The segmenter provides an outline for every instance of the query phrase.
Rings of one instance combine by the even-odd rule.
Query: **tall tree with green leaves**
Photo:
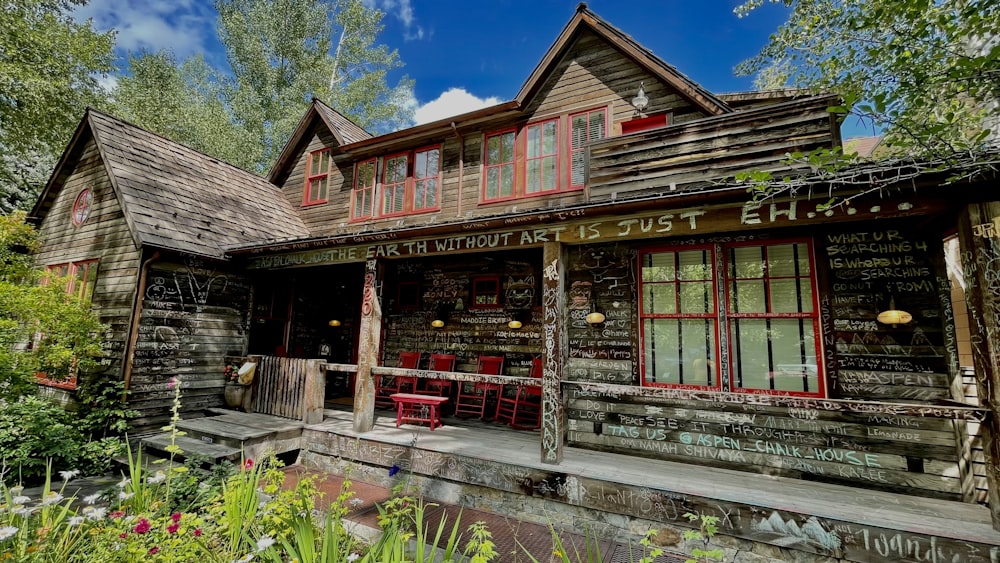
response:
[[[86,0],[11,0],[3,3],[0,12],[0,154],[0,211],[7,212],[14,208],[32,205],[58,156],[70,137],[86,106],[95,104],[103,95],[97,79],[113,70],[113,33],[97,33],[89,22],[77,23],[70,18],[72,7],[85,4]]]
[[[994,125],[1000,98],[1000,4],[993,0],[769,0],[789,7],[788,20],[774,33],[761,53],[737,67],[738,74],[757,74],[761,87],[790,86],[836,92],[844,97],[844,105],[834,110],[885,129],[885,145],[894,153],[938,159],[980,148],[991,139],[988,125]],[[737,16],[747,16],[766,0],[748,0],[736,9]]]

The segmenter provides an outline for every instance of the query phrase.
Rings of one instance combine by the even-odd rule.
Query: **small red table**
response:
[[[402,393],[390,394],[391,400],[397,405],[397,427],[406,422],[428,422],[432,432],[436,426],[441,426],[439,406],[448,401],[448,397]]]

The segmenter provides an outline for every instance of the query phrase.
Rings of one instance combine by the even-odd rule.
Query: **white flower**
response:
[[[239,559],[233,560],[233,562],[231,563],[248,563],[253,560],[254,556],[254,554],[250,553],[252,554],[247,554],[246,556]]]
[[[0,528],[0,541],[5,540],[15,535],[19,530],[19,528],[12,526],[5,526]]]
[[[18,516],[23,517],[27,517],[31,515],[36,509],[32,507],[19,507],[14,510],[13,513]]]
[[[87,518],[95,521],[103,519],[107,512],[107,507],[93,508],[91,506],[92,510],[86,512]]]
[[[257,551],[260,552],[265,550],[274,544],[275,540],[269,536],[266,535],[259,538],[257,542]]]
[[[43,506],[47,506],[59,503],[65,498],[62,494],[55,492],[51,492],[39,503]]]
[[[15,505],[23,505],[31,500],[31,498],[27,496],[19,496],[21,495],[12,497],[12,503]]]
[[[97,493],[90,495],[83,498],[83,501],[87,504],[92,505],[101,497],[101,493]]]
[[[210,489],[211,487],[207,482],[203,481],[201,482],[200,482],[198,486],[199,490],[203,490],[202,491]]]
[[[360,558],[360,555],[356,553],[351,553],[346,558],[349,563],[353,563],[355,561]]]
[[[123,480],[117,484],[118,487],[123,489],[131,483],[129,482],[131,482],[129,478],[123,478]]]
[[[10,493],[15,496],[19,495],[23,492],[24,488],[23,486],[19,485],[10,488]]]
[[[72,527],[78,526],[80,524],[85,521],[85,517],[81,516],[73,516],[68,519],[68,525]]]
[[[76,477],[81,472],[78,470],[67,470],[58,472],[64,481],[68,481]]]
[[[153,484],[160,483],[166,479],[166,474],[162,471],[157,471],[154,476],[146,478],[148,483]]]
[[[126,493],[123,491],[118,493],[118,499],[123,501],[127,500],[133,496],[134,496],[134,493]]]
[[[358,498],[354,497],[356,498],[351,498],[348,502],[352,507],[356,507],[361,505],[364,503],[363,499]]]

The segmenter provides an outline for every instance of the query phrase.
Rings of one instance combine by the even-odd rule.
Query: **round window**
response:
[[[90,214],[92,202],[92,192],[88,189],[83,189],[79,194],[75,200],[72,212],[72,220],[75,225],[81,225],[86,221]]]

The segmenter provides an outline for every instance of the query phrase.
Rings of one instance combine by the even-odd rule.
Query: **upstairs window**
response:
[[[93,201],[93,195],[90,189],[84,188],[78,195],[74,203],[71,216],[72,222],[75,226],[80,226],[89,218]]]
[[[558,118],[538,123],[531,124],[526,127],[526,150],[525,163],[526,167],[525,188],[525,195],[532,195],[559,190],[558,165]]]
[[[399,214],[405,212],[406,182],[407,178],[408,154],[403,154],[385,158],[383,171],[382,194],[382,204],[381,215],[388,216]]]
[[[570,138],[571,142],[570,153],[570,188],[579,188],[584,185],[585,177],[585,147],[588,143],[606,138],[607,120],[607,113],[605,109],[601,109],[578,113],[570,116]]]
[[[376,159],[371,159],[366,161],[360,162],[356,165],[355,180],[354,187],[352,191],[351,219],[354,220],[372,217],[374,209],[374,196],[376,180]]]
[[[98,260],[94,259],[47,266],[47,271],[55,276],[68,278],[66,289],[68,294],[74,295],[88,302],[92,297],[95,285]]]
[[[309,205],[321,203],[325,203],[327,200],[331,162],[331,152],[328,148],[310,152],[307,158],[306,171],[306,184],[303,205]]]
[[[432,148],[415,152],[414,169],[413,175],[414,179],[413,211],[433,210],[439,208],[440,166],[440,148]]]
[[[482,201],[495,201],[514,197],[515,130],[486,135],[484,163],[485,163],[483,195]]]

